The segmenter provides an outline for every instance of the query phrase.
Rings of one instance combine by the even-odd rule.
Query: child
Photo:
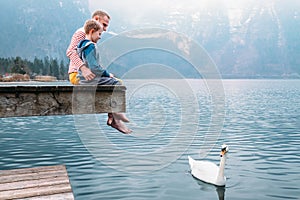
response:
[[[84,39],[85,39],[86,35],[83,26],[76,31],[75,32],[72,37],[68,48],[66,52],[67,57],[70,59],[69,70],[68,69],[69,78],[70,82],[75,85],[79,84],[79,80],[77,79],[78,69],[80,68],[86,80],[90,80],[94,78],[95,76],[90,70],[90,69],[86,67],[82,60],[79,57],[77,53],[77,46],[80,41]],[[103,25],[103,30],[106,31],[108,27],[110,21],[110,17],[109,14],[104,11],[100,10],[96,10],[92,15],[92,19],[101,22],[99,23]]]
[[[84,62],[87,67],[96,75],[94,79],[90,80],[86,80],[83,76],[81,71],[79,69],[78,78],[80,79],[79,84],[86,84],[109,85],[121,85],[120,81],[114,77],[114,75],[110,73],[106,70],[101,67],[100,64],[96,46],[97,41],[101,38],[101,34],[103,31],[102,25],[97,21],[92,19],[86,21],[84,26],[84,30],[86,34],[86,38],[78,43],[77,51],[80,57]],[[128,118],[124,114],[120,113],[109,113],[108,116],[107,125],[111,126],[116,129],[123,133],[127,134],[133,131],[127,128],[123,122],[129,122]]]

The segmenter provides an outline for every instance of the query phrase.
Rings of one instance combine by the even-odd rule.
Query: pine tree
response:
[[[59,70],[60,78],[61,80],[65,80],[66,78],[67,70],[66,72],[63,60],[61,60]]]
[[[32,67],[32,73],[37,74],[37,75],[40,74],[40,73],[42,70],[43,63],[42,60],[41,60],[36,57],[35,57]]]
[[[13,65],[11,69],[11,73],[24,74],[26,73],[25,69],[25,65],[23,59],[22,61],[21,57],[17,56],[19,57],[16,57],[13,63]]]
[[[51,68],[50,66],[51,71],[51,75],[57,77],[55,78],[59,79],[59,66],[57,60],[58,59],[52,59],[50,64]]]
[[[50,75],[50,63],[49,58],[47,55],[44,59],[44,64],[43,68],[42,75]]]

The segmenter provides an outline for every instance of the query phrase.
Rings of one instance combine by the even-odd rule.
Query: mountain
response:
[[[113,17],[108,31],[118,33],[146,27],[157,27],[174,31],[185,35],[195,41],[205,49],[216,64],[223,78],[230,78],[234,77],[245,78],[300,78],[300,0],[267,0],[261,1],[253,0],[227,1],[219,0],[201,1],[204,3],[189,0],[159,8],[153,3],[153,9],[146,10],[146,3],[139,3],[140,8],[135,5],[129,5],[119,2],[123,6],[112,2],[110,7],[104,7],[112,1],[104,1],[99,2],[108,12]],[[74,31],[84,23],[90,16],[90,10],[99,9],[90,5],[97,1],[75,0],[12,0],[8,1],[2,0],[0,4],[0,23],[1,29],[0,40],[1,44],[0,57],[20,56],[24,58],[32,59],[36,57],[42,58],[46,56],[67,60],[65,52]],[[188,63],[164,52],[146,49],[134,52],[114,61],[111,70],[121,76],[135,66],[150,63],[159,63],[172,66],[186,77],[194,77],[194,71]],[[101,43],[113,36],[106,32],[101,39]],[[110,52],[102,52],[102,56],[109,56]],[[151,76],[151,69],[146,73]],[[125,44],[119,43],[120,47]]]
[[[161,12],[153,10],[150,20],[142,15],[142,20],[137,22],[134,20],[130,21],[121,17],[116,20],[119,24],[114,24],[119,27],[115,32],[120,32],[132,29],[138,25],[146,27],[151,25],[173,30],[183,34],[199,43],[210,55],[218,67],[223,77],[254,77],[261,78],[266,77],[270,78],[287,77],[300,78],[300,1],[296,0],[289,0],[285,1],[275,0],[267,0],[261,1],[251,0],[231,1],[212,0],[208,3],[206,0],[204,5],[190,5],[188,0],[184,6],[178,4],[170,6],[170,8]],[[112,12],[112,16],[120,16],[116,13]]]
[[[0,52],[0,57],[14,57],[18,56],[32,60],[36,57],[41,58],[47,57],[56,58],[62,60],[67,60],[65,52],[70,41],[71,37],[75,30],[81,26],[86,19],[90,17],[90,13],[87,1],[83,0],[12,0],[7,1],[3,0],[0,3],[0,24],[1,28],[0,41],[1,45]]]

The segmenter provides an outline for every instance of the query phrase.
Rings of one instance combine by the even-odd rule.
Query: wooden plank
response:
[[[56,194],[50,195],[40,196],[36,197],[22,198],[22,200],[74,200],[74,197],[72,193],[71,192],[69,193]]]
[[[125,96],[126,86],[85,86],[47,86],[49,85],[37,86],[32,85],[24,86],[0,85],[0,117],[32,116],[62,115],[83,114],[108,113],[117,112],[126,112],[126,100]]]
[[[14,174],[2,176],[1,177],[0,183],[6,183],[18,181],[34,180],[38,179],[53,178],[61,176],[63,177],[67,177],[67,172],[65,171],[46,171],[44,172],[40,171],[42,172],[38,172],[19,174]]]
[[[39,186],[17,190],[13,190],[3,191],[0,192],[0,200],[9,199],[14,199],[31,197],[42,196],[55,194],[68,193],[72,191],[70,185],[68,184],[57,184],[59,185],[47,186]]]
[[[13,180],[9,182],[5,182],[1,184],[0,192],[1,191],[12,190],[29,188],[37,186],[48,186],[60,184],[69,184],[68,177],[69,176],[54,176],[56,177],[39,178],[35,177],[31,179],[25,180]]]
[[[46,166],[30,168],[15,169],[9,170],[0,170],[0,176],[9,175],[21,174],[34,173],[50,171],[66,171],[66,169],[64,165],[58,165],[54,166]]]
[[[74,199],[66,168],[62,165],[57,166],[50,166],[34,168],[29,168],[9,170],[4,170],[0,171],[0,200],[9,199],[18,199],[22,198],[39,199]]]

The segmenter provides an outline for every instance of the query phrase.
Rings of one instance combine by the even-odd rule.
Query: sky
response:
[[[89,0],[89,6],[91,13],[97,9],[101,9],[106,11],[110,14],[112,18],[110,27],[108,31],[115,34],[134,29],[152,27],[165,28],[185,34],[192,38],[196,37],[202,27],[206,30],[214,30],[215,26],[222,25],[223,22],[229,23],[231,33],[236,31],[237,27],[241,27],[249,22],[253,19],[253,16],[259,16],[264,14],[270,16],[277,21],[281,17],[277,11],[281,10],[281,7],[287,10],[295,8],[300,9],[300,0],[184,0]],[[293,13],[294,16],[299,16],[300,11],[296,10],[297,13]],[[281,25],[276,24],[281,28]]]
[[[156,24],[160,24],[159,20],[153,22],[150,18],[157,18],[157,16],[161,16],[163,14],[172,13],[176,12],[187,13],[191,11],[200,10],[204,8],[213,5],[217,6],[221,6],[223,0],[184,0],[186,1],[178,0],[100,0],[102,1],[94,0],[89,0],[90,9],[92,13],[95,9],[102,9],[110,13],[116,13],[120,14],[128,19],[128,21],[134,24],[139,24],[144,22],[148,20]]]
[[[178,0],[119,0],[89,0],[90,8],[92,11],[98,8],[103,9],[109,12],[114,12],[116,11],[130,17],[138,17],[141,13],[150,15],[157,14],[161,12],[173,12],[177,10],[186,11],[186,12],[191,11],[200,10],[206,7],[213,7],[217,8],[224,7],[246,7],[250,5],[262,3],[279,2],[279,1],[298,2],[295,0],[184,0],[186,1]]]
[[[213,15],[220,10],[231,10],[233,14],[240,14],[236,9],[244,10],[251,7],[260,6],[265,6],[267,7],[274,2],[278,3],[279,2],[300,2],[299,0],[184,0],[186,1],[180,0],[89,0],[89,5],[91,13],[92,12],[98,9],[104,10],[111,14],[112,20],[116,19],[119,21],[123,21],[124,26],[129,25],[134,27],[139,26],[137,27],[148,25],[156,26],[160,26],[162,20],[166,21],[168,20],[172,22],[171,17],[177,14],[185,15],[185,16],[189,15],[193,18],[196,18],[204,14],[209,15]],[[231,14],[232,18],[236,17]],[[164,19],[168,17],[171,19]],[[186,23],[190,23],[188,20]]]

